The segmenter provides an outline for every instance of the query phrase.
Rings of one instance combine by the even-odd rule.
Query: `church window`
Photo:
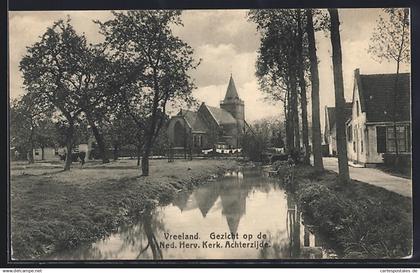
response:
[[[356,101],[356,111],[358,117],[359,115],[359,103],[360,102]]]

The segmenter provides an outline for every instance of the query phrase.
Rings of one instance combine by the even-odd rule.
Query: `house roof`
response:
[[[231,74],[230,78],[226,94],[224,99],[226,100],[239,99],[239,96],[237,91],[235,85],[232,75]]]
[[[410,73],[401,73],[399,76],[397,89],[398,91],[396,101],[394,98],[394,89],[396,74],[383,74],[361,75],[356,75],[357,79],[361,108],[362,112],[366,112],[366,118],[368,122],[382,122],[393,121],[393,116],[392,112],[394,108],[394,100],[396,103],[396,121],[406,121],[410,120],[411,113],[410,110],[411,106],[410,101]]]
[[[219,125],[228,124],[236,124],[237,121],[236,120],[229,112],[223,109],[206,105],[205,105],[216,121]]]
[[[188,110],[181,110],[179,114],[179,115],[183,116],[186,121],[193,131],[201,131],[205,132],[207,131],[207,127],[203,120],[200,117],[197,112],[192,111]]]
[[[352,104],[353,106],[352,102],[347,102],[345,103],[344,116],[344,120],[346,121],[350,119],[351,119],[352,115]]]
[[[327,107],[327,112],[326,112],[328,120],[328,123],[331,129],[333,127],[336,121],[336,114],[335,107]],[[351,102],[347,102],[345,103],[344,116],[344,120],[346,121],[351,118],[352,112],[352,104]]]

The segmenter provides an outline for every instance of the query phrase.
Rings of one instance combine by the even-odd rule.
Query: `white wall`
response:
[[[58,160],[60,159],[59,155],[62,155],[66,153],[66,149],[67,148],[63,147],[58,148],[58,155],[55,154],[55,148],[50,147],[46,147],[45,149],[44,147],[44,160]],[[90,151],[89,149],[89,145],[87,144],[79,144],[78,147],[79,148],[79,152],[84,152],[86,153],[85,160],[88,160],[88,156]],[[38,161],[42,160],[42,149],[40,148],[36,148],[38,149],[33,149],[34,160]],[[38,155],[35,154],[38,153]]]
[[[46,147],[45,149],[44,147],[44,160],[58,160],[59,158],[59,156],[55,154],[55,149],[50,147]],[[36,148],[38,149],[34,149],[33,152],[34,160],[42,160],[42,149],[40,148]],[[38,154],[38,155],[36,154],[37,152]]]
[[[357,83],[355,82],[353,97],[352,114],[351,127],[352,125],[352,141],[350,144],[348,141],[348,156],[349,160],[356,162],[362,163],[366,163],[367,159],[367,147],[371,147],[368,142],[366,137],[367,133],[365,124],[366,122],[366,113],[361,111],[361,107]],[[353,149],[353,142],[356,142],[356,147],[355,145],[356,150]],[[363,142],[363,150],[362,147],[362,140]]]
[[[336,127],[334,123],[334,125],[331,129],[330,127],[330,134],[328,136],[329,150],[329,154],[332,155],[337,155],[337,150],[336,133]]]

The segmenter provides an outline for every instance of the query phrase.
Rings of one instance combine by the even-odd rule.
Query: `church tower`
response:
[[[240,99],[238,93],[236,89],[232,75],[231,74],[225,97],[220,103],[220,108],[225,110],[232,114],[232,115],[237,121],[238,126],[238,130],[239,134],[244,132],[245,124],[244,101]]]

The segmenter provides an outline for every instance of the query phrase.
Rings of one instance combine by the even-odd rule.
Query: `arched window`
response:
[[[174,127],[174,146],[177,147],[184,147],[186,143],[186,136],[185,127],[180,123],[182,122],[177,121]]]

